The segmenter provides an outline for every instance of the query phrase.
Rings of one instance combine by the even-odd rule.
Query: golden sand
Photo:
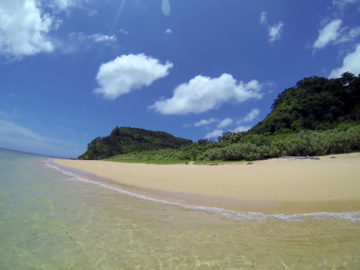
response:
[[[226,208],[233,210],[240,210],[270,212],[282,212],[286,213],[324,211],[355,211],[360,210],[360,153],[345,154],[320,157],[320,160],[274,159],[249,163],[245,162],[240,163],[214,166],[200,165],[156,165],[112,162],[106,161],[54,160],[57,164],[87,172],[106,179],[123,187],[130,190],[148,194],[162,198],[180,201],[186,203]]]

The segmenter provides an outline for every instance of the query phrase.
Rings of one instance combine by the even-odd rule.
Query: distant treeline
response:
[[[160,132],[161,136],[154,137],[152,131],[141,130],[143,133],[150,132],[145,144],[141,136],[134,140],[134,134],[129,145],[129,138],[125,134],[129,128],[125,128],[125,132],[116,133],[116,128],[109,137],[96,139],[89,144],[88,151],[80,157],[89,159],[110,157],[117,155],[112,160],[153,160],[176,161],[182,160],[186,161],[193,160],[223,160],[227,161],[264,159],[288,155],[322,155],[360,151],[360,76],[357,77],[350,73],[344,73],[340,79],[328,79],[320,77],[306,78],[298,82],[296,86],[283,91],[274,102],[270,114],[262,121],[247,132],[226,132],[218,138],[218,142],[211,142],[207,140],[200,140],[196,143],[180,138],[176,138],[169,134]]]
[[[130,153],[113,157],[113,160],[124,161],[134,160],[145,161],[152,161],[159,160],[168,161],[172,160],[174,161],[181,160],[185,161],[198,160],[222,160],[226,161],[249,160],[255,160],[287,156],[327,155],[328,154],[347,153],[356,151],[360,151],[360,125],[342,125],[342,126],[331,130],[301,131],[297,133],[293,133],[270,135],[247,134],[240,136],[234,136],[233,138],[219,142],[214,142],[204,145],[200,145],[195,143],[183,147],[179,149],[164,149],[153,151],[143,151]]]

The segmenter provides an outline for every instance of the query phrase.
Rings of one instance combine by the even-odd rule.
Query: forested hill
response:
[[[143,129],[126,127],[115,127],[109,136],[96,138],[88,144],[88,148],[86,152],[79,157],[79,159],[102,159],[114,156],[115,155],[147,150],[153,150],[170,148],[174,149],[193,143],[189,140],[175,137],[169,133],[158,131],[152,131]]]
[[[83,159],[103,159],[115,156],[112,160],[132,160],[144,162],[148,161],[161,160],[165,162],[173,161],[206,160],[251,160],[271,158],[283,156],[310,155],[322,155],[340,153],[346,153],[360,150],[360,76],[357,77],[350,73],[344,73],[340,79],[330,79],[319,77],[306,78],[298,82],[296,86],[283,91],[273,103],[272,110],[266,118],[247,132],[226,132],[218,138],[220,142],[210,142],[206,140],[201,140],[196,144],[189,140],[175,137],[167,133],[134,128],[115,128],[110,136],[94,139],[88,146],[88,150],[78,158]]]
[[[306,78],[298,82],[296,86],[283,91],[278,97],[273,104],[272,111],[264,120],[252,128],[248,133],[255,134],[269,135],[277,133],[286,133],[297,132],[304,129],[309,130],[326,130],[334,128],[340,124],[346,122],[355,122],[360,120],[360,78],[348,72],[343,74],[341,78],[337,79],[328,79],[320,77],[314,77]]]

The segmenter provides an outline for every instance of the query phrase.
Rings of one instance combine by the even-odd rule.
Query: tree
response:
[[[356,78],[356,76],[349,72],[345,72],[344,74],[343,72],[341,79],[343,86],[347,86],[351,84]]]
[[[209,140],[207,139],[199,139],[197,143],[198,145],[203,146],[207,145],[209,142]]]

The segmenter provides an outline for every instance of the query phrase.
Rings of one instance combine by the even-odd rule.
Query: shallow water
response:
[[[336,214],[323,214],[288,216],[269,216],[258,214],[224,212],[208,209],[196,210],[177,205],[171,205],[130,196],[110,186],[84,177],[51,168],[47,159],[29,155],[0,150],[0,269],[359,269],[360,261],[360,222],[358,213]]]

